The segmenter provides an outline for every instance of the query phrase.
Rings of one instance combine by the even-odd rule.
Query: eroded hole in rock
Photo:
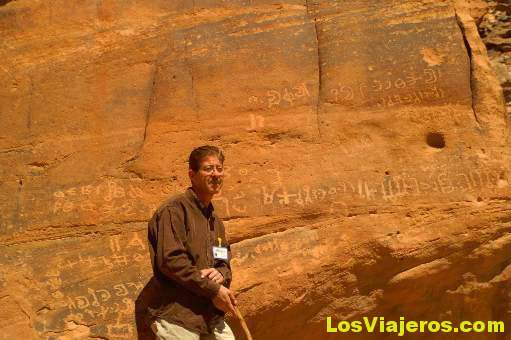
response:
[[[431,147],[440,149],[445,147],[445,139],[443,135],[443,134],[436,132],[431,132],[427,134],[426,139],[426,143]]]

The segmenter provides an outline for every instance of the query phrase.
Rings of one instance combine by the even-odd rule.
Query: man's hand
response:
[[[231,313],[232,315],[236,315],[234,308],[237,304],[237,302],[235,298],[233,293],[227,288],[223,286],[220,286],[220,288],[217,294],[213,299],[212,301],[216,308],[217,308],[227,313]]]
[[[199,272],[201,272],[201,277],[204,278],[206,277],[211,280],[221,285],[224,281],[224,278],[222,274],[215,268],[206,268],[208,269],[203,269]]]

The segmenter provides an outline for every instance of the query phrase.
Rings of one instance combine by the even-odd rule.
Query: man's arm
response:
[[[168,207],[161,212],[158,219],[153,222],[157,224],[158,239],[156,253],[156,266],[165,276],[183,286],[194,293],[198,295],[212,299],[216,296],[220,288],[219,284],[206,278],[202,278],[199,270],[193,265],[190,257],[184,245],[185,235],[185,229],[183,211],[178,207]]]

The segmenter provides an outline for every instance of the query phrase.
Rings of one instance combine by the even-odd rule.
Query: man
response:
[[[189,157],[189,175],[191,186],[185,193],[172,197],[160,206],[148,224],[148,238],[154,278],[157,283],[158,303],[155,308],[148,308],[153,320],[150,327],[158,339],[194,340],[213,339],[234,339],[233,333],[223,318],[226,311],[234,315],[235,297],[229,289],[231,280],[230,257],[230,248],[225,236],[224,225],[215,212],[211,201],[214,195],[219,193],[222,187],[224,171],[223,166],[224,156],[221,150],[216,147],[206,145],[193,150]]]

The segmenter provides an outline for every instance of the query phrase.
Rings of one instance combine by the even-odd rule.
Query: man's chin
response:
[[[222,186],[220,185],[216,186],[212,186],[208,189],[210,189],[210,193],[215,194],[216,194],[220,193]]]

